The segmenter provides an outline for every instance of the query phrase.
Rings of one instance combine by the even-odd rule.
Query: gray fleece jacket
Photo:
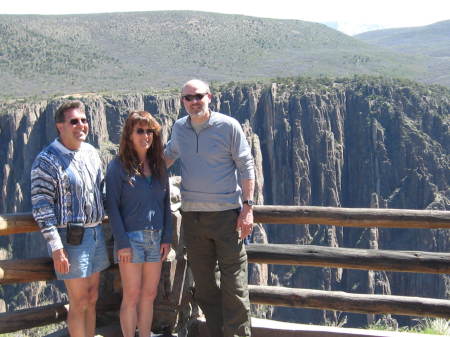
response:
[[[181,162],[181,174],[182,178],[181,191],[183,201],[211,203],[240,203],[241,189],[238,183],[238,172],[241,179],[254,179],[254,162],[248,142],[238,121],[231,117],[217,112],[212,112],[206,126],[197,134],[191,124],[191,118],[187,116],[177,120],[173,127],[171,138],[165,149],[165,155],[168,159],[175,160],[179,158]]]

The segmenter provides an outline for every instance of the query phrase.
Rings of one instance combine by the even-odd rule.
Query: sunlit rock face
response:
[[[449,128],[450,94],[447,89],[426,87],[409,82],[365,78],[352,80],[283,80],[269,85],[255,84],[225,86],[214,90],[212,108],[235,117],[242,125],[255,158],[256,180],[255,200],[260,204],[427,209],[450,209],[450,132]],[[53,120],[54,111],[63,99],[0,104],[0,213],[30,211],[30,167],[37,153],[56,136]],[[431,275],[358,271],[305,267],[250,265],[250,283],[354,292],[420,296],[446,298],[449,291],[447,275]],[[252,239],[257,242],[325,245],[335,247],[436,251],[449,251],[449,234],[443,230],[372,229],[349,228],[317,225],[270,225],[257,225]],[[130,110],[148,110],[162,123],[164,141],[168,140],[174,120],[184,115],[178,94],[131,94],[116,96],[91,95],[80,97],[86,104],[90,127],[89,142],[99,149],[105,165],[116,153],[122,125]],[[258,308],[257,315],[308,323],[337,322],[339,314],[330,312],[281,308]],[[18,258],[47,253],[38,233],[0,239],[1,247],[9,247],[9,253]],[[348,315],[350,325],[363,325],[375,318],[367,315]],[[179,175],[179,168],[176,164],[171,173]]]

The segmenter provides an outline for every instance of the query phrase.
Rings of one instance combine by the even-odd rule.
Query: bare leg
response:
[[[119,267],[121,276],[123,291],[123,296],[120,311],[120,319],[122,331],[124,337],[134,337],[138,319],[137,306],[139,302],[141,294],[142,277],[143,263],[127,263],[119,263]]]
[[[142,337],[147,337],[151,335],[151,329],[153,317],[153,305],[157,294],[158,286],[160,278],[162,262],[148,262],[144,264],[142,276],[142,283],[141,296],[139,304],[139,314],[138,318],[139,336]]]
[[[71,337],[93,337],[95,334],[95,326],[96,320],[95,307],[98,296],[99,273],[95,273],[89,277],[72,279],[64,281],[68,292],[69,300],[69,309],[67,321],[69,333]]]
[[[89,282],[89,286],[88,293],[89,299],[87,309],[85,314],[86,330],[86,336],[91,337],[95,337],[96,319],[96,305],[98,297],[98,291],[100,280],[100,272],[98,272],[93,274],[88,278]]]

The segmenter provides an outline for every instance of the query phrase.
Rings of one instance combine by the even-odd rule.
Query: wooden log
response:
[[[53,263],[52,258],[33,258],[35,259],[17,260],[0,260],[0,284],[5,284],[29,282],[44,280],[51,280],[55,279]]]
[[[29,282],[45,280],[54,280],[55,278],[53,263],[52,259],[48,257],[49,258],[39,258],[20,260],[0,260],[0,284],[26,283]],[[106,270],[111,270],[118,269],[117,264],[113,264]]]
[[[13,312],[0,313],[0,334],[5,333],[18,331],[60,322],[66,319],[69,308],[69,304],[54,304],[45,306],[21,310]],[[120,297],[113,297],[98,302],[96,308],[97,314],[99,314],[110,311],[115,311],[119,310],[121,301]],[[164,305],[155,304],[155,315],[160,311],[174,311],[178,309],[177,305],[171,307]]]
[[[39,231],[39,226],[35,222],[31,214],[32,213],[17,213],[13,214],[6,214],[0,215],[0,235],[6,235],[23,233],[34,232]]]
[[[356,227],[380,227],[403,228],[450,228],[450,211],[422,210],[386,209],[362,208],[345,208],[329,207],[307,206],[254,206],[254,213],[255,222],[271,224],[319,224],[343,226]],[[6,235],[38,231],[39,230],[30,213],[17,213],[0,215],[0,235]],[[105,216],[103,223],[109,222]]]
[[[251,303],[289,307],[331,310],[349,312],[379,314],[386,314],[386,313],[411,316],[436,317],[450,319],[450,301],[446,300],[415,297],[383,295],[354,294],[336,291],[326,291],[306,289],[297,289],[280,287],[260,286],[249,286],[250,296]]]
[[[40,230],[31,213],[32,212],[25,212],[21,213],[6,214],[0,215],[0,236],[23,233],[36,232]],[[102,222],[104,224],[109,222],[108,217],[105,217]]]
[[[55,304],[10,312],[0,313],[0,334],[22,330],[57,323],[66,320],[69,308],[69,304]],[[117,311],[120,307],[120,298],[109,298],[97,303],[96,310],[98,314],[109,311]]]
[[[340,248],[306,245],[251,244],[247,246],[249,262],[256,263],[276,264],[342,268],[365,270],[384,270],[389,271],[446,274],[450,274],[450,253],[434,253],[415,251],[393,251]],[[55,278],[52,261],[49,257],[23,260],[6,260],[0,261],[0,284],[22,283],[41,280],[51,280]],[[173,291],[178,294],[173,304],[180,305],[180,297],[183,287],[183,281],[186,271],[182,260],[177,268]],[[114,264],[110,269],[117,268]]]
[[[450,274],[450,253],[433,253],[417,251],[399,251],[379,250],[340,248],[308,245],[264,244],[249,244],[246,248],[250,262],[257,263],[327,267],[367,270],[380,270],[400,272],[432,273],[441,274]]]
[[[379,227],[402,228],[450,228],[450,211],[422,210],[388,209],[360,208],[348,208],[326,207],[304,206],[254,206],[254,218],[256,223],[279,224],[319,224],[354,227]]]
[[[13,312],[0,313],[0,334],[17,331],[30,328],[37,327],[60,322],[67,318],[68,305],[60,304],[56,305],[51,305],[28,309],[21,310]]]

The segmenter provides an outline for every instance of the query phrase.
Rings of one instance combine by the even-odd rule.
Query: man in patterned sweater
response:
[[[69,333],[73,337],[94,337],[96,320],[95,307],[98,295],[99,278],[100,272],[109,266],[109,262],[101,222],[104,215],[102,192],[103,177],[101,169],[101,161],[95,148],[85,142],[89,128],[83,103],[79,101],[68,101],[59,107],[55,115],[55,122],[59,136],[37,156],[33,164],[31,174],[31,189],[32,211],[34,218],[40,227],[52,257],[57,278],[64,280],[69,299],[69,311],[67,320]]]

